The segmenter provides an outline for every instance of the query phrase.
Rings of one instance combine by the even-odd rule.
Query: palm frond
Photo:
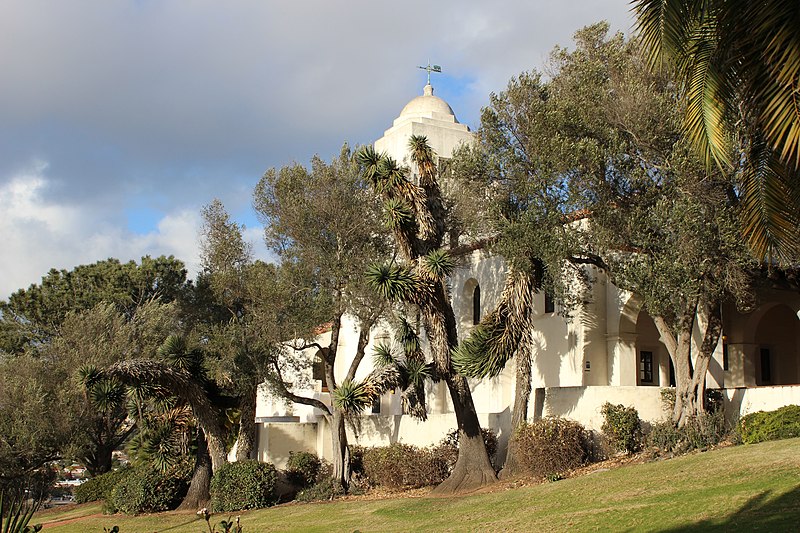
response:
[[[416,164],[420,174],[420,184],[425,187],[433,183],[437,170],[436,171],[435,155],[434,151],[429,144],[426,136],[418,135],[413,135],[409,138],[408,145],[411,155],[411,160]]]
[[[800,214],[797,209],[800,204],[800,184],[788,174],[784,165],[771,151],[765,143],[754,143],[747,157],[748,164],[742,174],[740,219],[744,233],[747,237],[749,246],[759,260],[770,262],[774,260],[790,261],[799,256],[798,243],[798,227],[800,223]]]

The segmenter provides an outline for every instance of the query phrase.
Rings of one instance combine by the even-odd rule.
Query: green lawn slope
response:
[[[652,463],[632,465],[546,484],[519,488],[504,484],[484,493],[448,498],[419,497],[284,505],[268,509],[240,513],[245,533],[280,531],[314,532],[529,531],[798,531],[800,525],[800,438],[720,449]],[[45,524],[45,531],[55,533],[102,532],[104,527],[119,526],[121,533],[192,532],[206,531],[205,524],[192,514],[165,513],[138,517],[99,515],[100,505],[94,504],[60,513],[49,511],[38,516],[37,521]],[[212,524],[228,516],[218,515],[212,518]]]

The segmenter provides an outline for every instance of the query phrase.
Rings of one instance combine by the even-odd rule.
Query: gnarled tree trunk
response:
[[[240,406],[240,419],[238,436],[236,450],[236,461],[243,461],[251,458],[254,448],[256,431],[255,416],[257,396],[257,388],[255,387],[242,395]]]
[[[519,427],[527,421],[528,411],[531,389],[531,374],[532,370],[531,355],[527,350],[520,350],[516,356],[516,378],[515,397],[513,407],[511,425],[511,434],[509,439],[506,458],[504,466],[499,475],[500,479],[506,479],[520,473],[520,464],[518,458],[518,447],[514,435]]]
[[[332,448],[333,452],[332,463],[333,470],[332,475],[333,479],[341,485],[346,491],[349,487],[350,473],[350,458],[345,423],[345,418],[341,410],[333,408],[333,414],[326,418],[331,426]]]
[[[210,484],[212,473],[212,465],[208,450],[207,442],[202,429],[198,428],[196,440],[197,444],[196,460],[192,478],[186,495],[178,508],[180,510],[198,510],[204,507],[207,507],[210,500]]]
[[[690,419],[701,415],[704,411],[705,380],[711,357],[720,337],[722,324],[719,301],[704,304],[687,305],[677,323],[677,328],[675,332],[663,316],[653,316],[654,321],[674,365],[676,385],[675,404],[672,416],[673,423],[682,428]],[[692,334],[698,313],[704,313],[707,320],[701,332],[703,340],[700,348],[692,361]]]

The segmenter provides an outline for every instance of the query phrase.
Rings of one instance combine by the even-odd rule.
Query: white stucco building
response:
[[[607,401],[636,407],[642,419],[652,421],[665,418],[660,389],[674,383],[669,357],[653,322],[634,295],[618,289],[602,275],[590,270],[594,279],[588,303],[569,320],[562,318],[544,293],[537,295],[535,305],[533,374],[529,418],[554,415],[575,419],[591,429],[601,428],[600,406]],[[724,333],[710,366],[707,387],[723,389],[728,417],[754,411],[772,409],[800,401],[800,293],[781,289],[762,290],[759,308],[745,315],[730,307],[723,312]],[[261,394],[257,408],[258,436],[258,459],[284,466],[290,450],[307,450],[323,457],[330,456],[330,433],[321,411],[304,405],[287,406],[284,401]],[[402,414],[399,394],[385,394],[370,413],[365,413],[360,434],[350,436],[351,443],[381,445],[399,441],[425,446],[436,442],[457,425],[444,383],[427,385],[428,420],[422,423]],[[412,99],[374,147],[401,162],[406,158],[408,137],[423,134],[439,157],[448,157],[459,144],[472,142],[472,134],[467,126],[459,123],[450,106],[426,85],[422,95]],[[477,249],[451,277],[452,300],[462,339],[478,319],[496,305],[506,276],[503,259]],[[481,424],[498,432],[501,462],[509,436],[514,394],[514,364],[510,364],[497,378],[472,382],[473,396]],[[339,380],[346,373],[359,335],[354,324],[346,321],[340,336],[336,373]],[[310,379],[309,390],[299,392],[316,397],[329,404],[330,396],[323,388],[321,379]],[[371,345],[393,338],[390,331],[379,331],[372,336]],[[371,369],[366,357],[357,378],[363,378]],[[328,343],[330,333],[322,334],[321,344]]]

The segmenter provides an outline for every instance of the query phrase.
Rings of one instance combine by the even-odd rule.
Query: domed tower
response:
[[[392,127],[385,131],[384,136],[374,143],[375,149],[379,152],[384,152],[402,164],[408,153],[408,139],[413,135],[423,135],[427,137],[429,144],[438,156],[447,158],[451,157],[453,151],[463,143],[472,143],[474,137],[468,126],[458,122],[452,109],[444,100],[434,95],[432,86],[428,83],[423,90],[423,95],[415,97],[403,109],[398,117],[394,121]]]

